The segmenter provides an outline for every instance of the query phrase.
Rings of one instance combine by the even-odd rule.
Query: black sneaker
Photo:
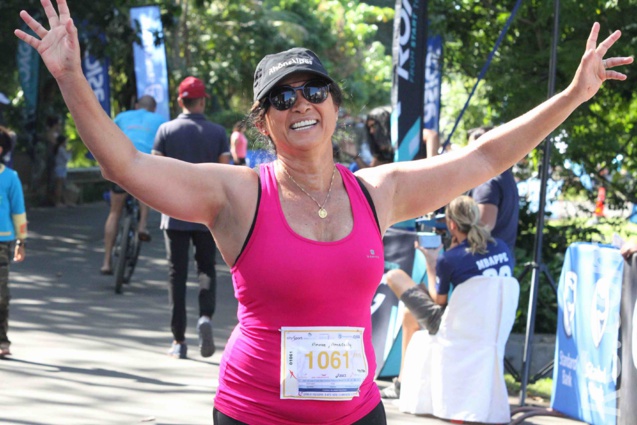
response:
[[[400,396],[400,384],[401,384],[397,377],[392,380],[392,384],[385,388],[381,391],[381,398],[386,399],[398,399]]]

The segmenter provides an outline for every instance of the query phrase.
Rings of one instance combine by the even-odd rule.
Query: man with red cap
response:
[[[211,357],[215,350],[211,320],[214,313],[216,301],[216,281],[215,262],[216,246],[209,229],[204,225],[180,220],[162,214],[161,227],[164,231],[169,267],[169,299],[172,310],[171,325],[174,340],[168,354],[176,358],[187,358],[187,347],[185,335],[187,317],[186,310],[186,285],[189,260],[190,242],[194,245],[194,252],[200,289],[198,297],[199,307],[198,331],[200,352],[203,357]],[[204,115],[206,99],[210,97],[207,93],[203,81],[190,75],[179,84],[178,102],[183,111],[178,117],[161,125],[156,135],[152,154],[176,158],[191,163],[230,163],[230,154],[226,133],[223,127],[207,120]]]

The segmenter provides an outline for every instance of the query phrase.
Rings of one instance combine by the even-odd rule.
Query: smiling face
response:
[[[309,102],[299,89],[296,93],[297,100],[292,107],[284,111],[280,111],[271,106],[267,110],[262,130],[268,134],[275,145],[278,153],[292,149],[308,149],[318,146],[323,146],[327,143],[331,150],[331,139],[336,127],[338,115],[338,107],[334,103],[331,93],[324,102],[317,104]],[[308,81],[317,78],[311,73],[299,73],[287,77],[279,82],[278,86],[288,85],[294,87],[300,87]]]

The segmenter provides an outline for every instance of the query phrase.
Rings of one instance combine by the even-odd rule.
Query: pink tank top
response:
[[[260,177],[262,192],[252,233],[232,272],[235,295],[238,300],[238,324],[227,343],[220,366],[219,386],[214,401],[216,409],[233,418],[249,424],[350,424],[362,418],[380,403],[379,391],[373,379],[376,368],[371,331],[371,310],[372,300],[383,273],[384,259],[382,239],[372,211],[353,174],[343,166],[337,165],[349,196],[353,215],[353,229],[349,235],[339,241],[321,242],[307,239],[297,234],[289,227],[281,208],[273,163],[260,167]],[[343,326],[364,328],[364,347],[369,373],[360,388],[359,396],[347,401],[327,401],[280,399],[281,326]]]

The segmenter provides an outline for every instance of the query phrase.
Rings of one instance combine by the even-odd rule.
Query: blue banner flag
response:
[[[617,420],[617,377],[619,372],[618,353],[620,306],[624,261],[617,248],[589,243],[575,243],[567,248],[558,289],[558,325],[553,375],[552,408],[573,418],[595,425],[615,425]]]
[[[39,68],[40,60],[38,51],[23,41],[19,39],[17,53],[18,74],[20,84],[24,93],[25,103],[24,117],[27,124],[35,122],[36,117],[38,94]],[[37,36],[25,23],[21,29],[28,34],[37,38]]]
[[[428,38],[425,74],[424,108],[423,119],[424,128],[434,130],[439,133],[439,126],[441,102],[441,85],[442,79],[443,49],[442,38],[439,34]]]
[[[82,62],[82,66],[83,72],[102,107],[107,115],[111,116],[110,88],[109,67],[108,57],[101,60],[96,58],[87,51],[84,55]]]
[[[91,88],[107,115],[111,116],[110,84],[109,69],[109,62],[108,58],[98,59],[87,49],[84,53],[82,60],[82,70]],[[106,41],[104,33],[98,30],[90,29],[86,21],[83,21],[78,24],[79,30],[79,35],[82,42],[87,43],[89,39],[94,40],[98,40],[104,45]]]
[[[418,154],[422,141],[425,69],[425,61],[427,41],[427,0],[396,0],[396,10],[394,24],[393,62],[392,111],[391,123],[392,141],[395,153],[395,161],[411,160]]]
[[[161,21],[159,6],[143,6],[130,8],[130,17],[133,28],[141,30],[139,34],[141,43],[134,43],[133,48],[137,95],[138,99],[144,95],[150,95],[157,101],[156,113],[162,115],[166,120],[170,120],[169,93],[166,52],[163,40],[163,27]]]

